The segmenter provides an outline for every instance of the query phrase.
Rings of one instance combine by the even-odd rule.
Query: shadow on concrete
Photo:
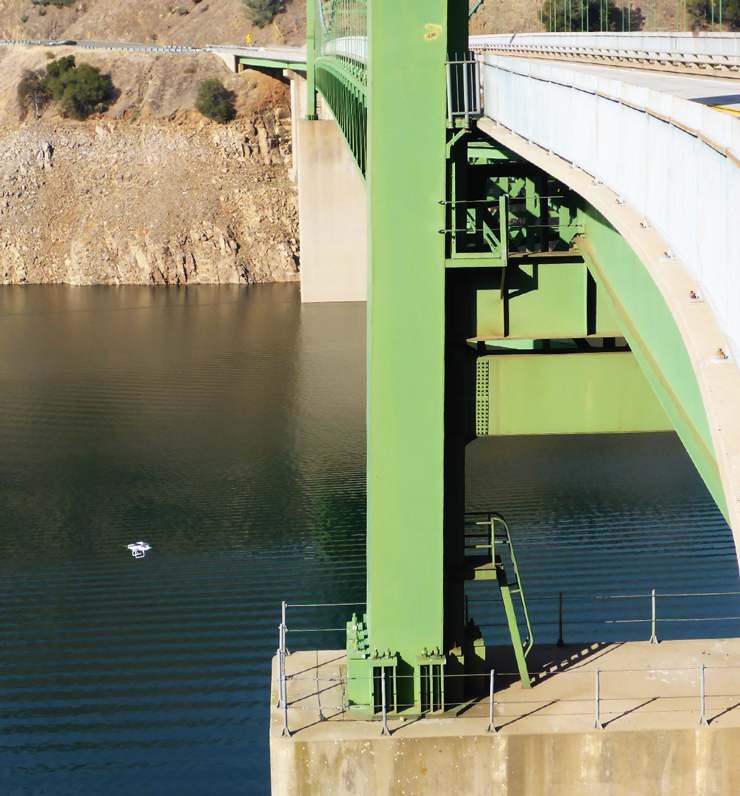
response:
[[[536,707],[528,712],[512,718],[511,720],[501,723],[497,723],[496,729],[500,730],[513,724],[516,722],[529,717],[550,707],[558,703],[561,700],[552,700]]]
[[[714,721],[740,707],[740,701],[734,705],[729,706],[711,718],[712,719],[707,718],[707,724],[710,725]]]
[[[561,647],[554,645],[535,645],[527,658],[527,664],[530,675],[530,681],[533,687],[558,674],[577,668],[585,663],[597,660],[622,645],[622,643],[597,642],[589,644],[568,644]],[[507,688],[520,680],[512,647],[491,647],[487,656],[486,664],[495,670],[495,691]]]
[[[616,721],[625,717],[637,711],[658,700],[658,697],[653,697],[648,699],[640,704],[608,720],[603,722],[603,727],[605,728]]]
[[[290,673],[289,679],[295,679],[305,674],[310,673],[315,675],[317,668],[317,664],[315,663],[299,671]],[[344,664],[346,656],[342,650],[342,653],[337,655],[335,658],[320,662],[319,666],[322,667],[334,664]],[[288,657],[291,655],[288,652]]]

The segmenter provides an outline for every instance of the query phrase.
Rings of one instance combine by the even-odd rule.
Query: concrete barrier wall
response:
[[[740,125],[734,116],[669,94],[553,64],[490,55],[484,55],[483,80],[485,114],[525,138],[581,168],[609,187],[654,226],[684,267],[700,288],[737,359],[740,354],[740,225],[734,219],[740,196]]]

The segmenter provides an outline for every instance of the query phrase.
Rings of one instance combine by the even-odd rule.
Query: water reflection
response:
[[[0,775],[0,793],[52,792],[56,794],[206,794],[269,794],[266,728],[269,662],[275,646],[280,600],[333,602],[364,597],[364,414],[360,397],[364,392],[364,308],[347,309],[341,314],[304,312],[295,285],[183,289],[31,287],[0,289],[0,555],[2,559],[0,731],[4,752]],[[125,545],[143,537],[153,546],[145,559],[133,560]],[[322,393],[343,370],[346,383],[321,405]],[[331,338],[344,341],[332,352],[322,346]],[[342,363],[345,356],[358,363],[354,371]]]
[[[28,286],[0,288],[0,672],[0,794],[221,796],[269,794],[267,730],[269,662],[276,646],[280,601],[316,603],[364,600],[365,568],[365,310],[361,304],[300,306],[297,285],[177,288]],[[673,434],[614,437],[490,439],[469,446],[468,508],[502,510],[512,525],[540,640],[554,640],[554,596],[561,590],[572,596],[571,640],[602,638],[608,610],[585,599],[590,595],[654,588],[677,591],[738,589],[737,569],[730,533]],[[341,627],[352,608],[292,611],[290,649],[342,646],[342,633],[300,634],[298,628]],[[476,619],[494,626],[503,619],[489,591],[473,604]],[[739,611],[716,601],[693,609],[698,617]],[[134,560],[125,545],[142,538],[153,546],[144,559]],[[738,627],[698,624],[698,634],[737,633]],[[494,641],[501,628],[489,627],[485,635]]]

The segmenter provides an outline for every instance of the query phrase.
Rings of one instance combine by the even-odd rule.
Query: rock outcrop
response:
[[[267,108],[254,117],[222,126],[202,120],[154,120],[130,122],[111,119],[80,123],[53,117],[0,127],[0,283],[145,284],[247,283],[298,279],[298,235],[295,190],[286,175],[291,156],[289,120],[285,108]]]

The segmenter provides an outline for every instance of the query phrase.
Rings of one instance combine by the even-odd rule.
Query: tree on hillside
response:
[[[557,32],[606,31],[639,30],[644,26],[645,18],[640,8],[623,8],[621,1],[607,0],[544,0],[542,7],[542,17],[545,30]]]
[[[20,108],[27,112],[29,108],[33,107],[35,112],[36,118],[39,118],[44,107],[48,102],[50,98],[50,93],[45,83],[45,79],[43,73],[26,69],[23,74],[17,88],[17,97]]]
[[[236,94],[224,87],[220,80],[213,78],[202,81],[199,85],[195,104],[198,111],[204,115],[223,124],[236,116],[235,105]]]
[[[248,19],[255,27],[263,28],[271,22],[277,14],[283,12],[283,0],[242,0],[245,7],[245,12]]]
[[[87,119],[93,112],[103,112],[116,93],[110,76],[102,74],[98,68],[86,63],[76,65],[74,56],[70,55],[51,62],[47,66],[47,76],[44,82],[50,94],[60,105],[64,115],[80,120]]]
[[[721,21],[723,25],[736,30],[740,29],[740,0],[724,0],[722,11],[722,20],[720,20],[720,9],[717,0],[713,3],[709,0],[695,0],[688,5],[689,12],[694,18],[696,26],[702,28],[710,28],[713,20],[717,29]]]
[[[52,61],[46,67],[48,79],[55,80],[59,78],[61,74],[75,67],[75,58],[72,54]]]

